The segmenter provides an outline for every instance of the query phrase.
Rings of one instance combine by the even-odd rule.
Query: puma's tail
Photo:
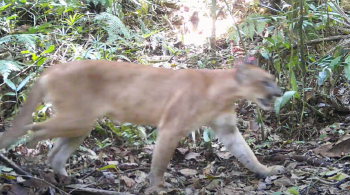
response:
[[[35,109],[38,104],[42,99],[44,95],[43,85],[40,82],[40,78],[33,86],[31,91],[27,98],[27,100],[24,104],[17,117],[13,120],[12,124],[13,124],[11,128],[4,132],[2,136],[0,138],[0,149],[7,148],[12,144],[20,137],[26,134],[28,130],[24,127],[32,122],[32,114],[35,110]]]

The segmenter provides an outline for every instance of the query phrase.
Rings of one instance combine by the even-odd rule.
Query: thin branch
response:
[[[0,155],[0,162],[2,162],[7,166],[12,168],[16,173],[27,176],[32,177],[30,173],[27,172],[22,169],[16,164],[9,159],[5,156],[1,154]]]

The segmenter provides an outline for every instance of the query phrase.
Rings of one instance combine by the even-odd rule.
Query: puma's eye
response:
[[[271,86],[270,82],[266,81],[263,81],[263,85],[266,87],[271,87]]]

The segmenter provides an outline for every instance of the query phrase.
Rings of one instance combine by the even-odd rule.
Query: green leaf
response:
[[[4,82],[14,91],[16,91],[16,87],[14,83],[12,81],[8,79],[4,79]]]
[[[268,37],[267,38],[263,38],[265,39],[271,43],[273,45],[275,45],[275,42],[272,38]]]
[[[284,93],[282,97],[276,99],[275,104],[275,109],[276,115],[278,115],[281,108],[286,105],[295,94],[296,93],[298,92],[295,91],[288,91]]]
[[[338,56],[338,57],[332,60],[329,66],[329,69],[330,67],[332,71],[333,70],[337,67],[335,66],[338,65],[341,58],[341,56]]]
[[[32,54],[32,60],[35,61],[37,60],[38,56],[37,57],[34,53],[30,53]]]
[[[147,138],[146,128],[142,126],[138,126],[137,129],[140,133],[140,137],[142,137],[145,141]]]
[[[345,60],[346,65],[344,67],[344,71],[346,76],[349,81],[350,79],[350,54]]]
[[[296,78],[294,72],[295,71],[292,71],[290,76],[291,78],[292,89],[295,91],[297,91],[297,87]]]
[[[33,74],[28,75],[23,81],[22,79],[22,81],[18,86],[16,89],[16,92],[20,91],[30,79],[31,78]]]
[[[32,53],[28,51],[30,50],[28,50],[21,51],[21,54],[25,54]]]
[[[327,73],[326,69],[323,69],[323,71],[319,72],[318,79],[318,85],[322,85],[326,79],[328,75],[328,71]]]
[[[103,167],[98,169],[99,171],[109,169],[111,168],[117,170],[118,171],[117,167],[114,165],[107,165]]]
[[[254,23],[248,23],[248,29],[247,27],[248,32],[247,33],[250,39],[251,38],[253,41],[254,34],[255,32]]]
[[[47,50],[43,51],[42,54],[48,53],[52,53],[50,52],[54,51],[55,47],[54,45],[50,45]]]
[[[46,59],[47,58],[42,57],[37,61],[36,65],[37,63],[37,66],[41,66],[44,62]]]
[[[256,24],[256,28],[257,34],[260,34],[265,30],[266,22],[260,22]]]
[[[3,95],[13,96],[16,96],[16,93],[12,92],[8,92]]]
[[[299,195],[298,188],[299,187],[291,187],[293,188],[289,188],[287,191],[292,194],[295,195]]]
[[[12,4],[8,4],[0,7],[0,11],[4,11],[5,9],[11,5]]]
[[[261,54],[265,59],[269,59],[270,53],[267,49],[263,48],[262,47],[260,54],[261,52]]]

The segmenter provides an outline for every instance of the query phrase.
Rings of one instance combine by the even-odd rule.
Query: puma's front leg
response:
[[[153,152],[151,170],[149,175],[150,183],[150,187],[145,191],[148,193],[156,191],[158,192],[166,189],[163,187],[164,181],[163,177],[167,167],[167,166],[174,153],[174,151],[178,143],[181,138],[181,134],[179,131],[164,129],[159,131],[158,130],[158,134],[154,151]]]
[[[239,131],[236,125],[236,115],[231,113],[226,113],[228,114],[223,114],[216,118],[210,125],[216,134],[219,139],[232,154],[247,168],[253,172],[262,176],[266,176],[284,172],[284,166],[275,166],[267,167],[259,162],[251,149],[248,145]]]
[[[66,163],[69,158],[76,150],[82,143],[85,140],[86,136],[79,136],[81,137],[59,138],[58,138],[53,149],[49,153],[47,162],[51,165],[54,171],[63,175],[68,176],[68,175],[65,168]]]

